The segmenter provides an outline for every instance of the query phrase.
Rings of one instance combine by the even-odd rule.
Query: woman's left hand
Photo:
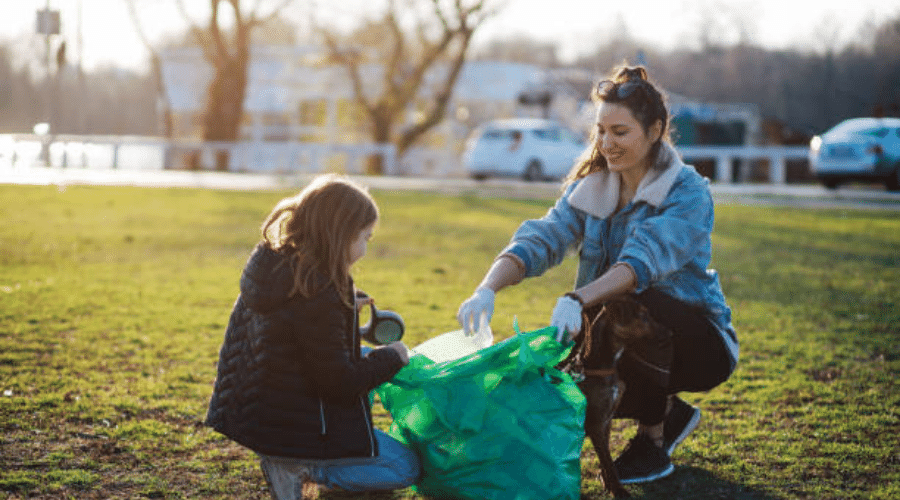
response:
[[[576,300],[568,296],[564,296],[559,298],[553,312],[550,325],[557,328],[556,339],[562,343],[567,343],[571,341],[574,336],[580,332],[582,325],[582,314],[583,306]]]

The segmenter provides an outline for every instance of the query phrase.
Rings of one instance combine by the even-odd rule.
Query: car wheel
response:
[[[541,163],[537,159],[532,159],[527,165],[523,174],[523,179],[527,181],[538,181],[543,179],[543,171]]]
[[[887,189],[891,191],[900,191],[900,166],[898,166],[893,173],[888,176],[885,180],[885,184]]]
[[[840,184],[840,179],[836,177],[827,177],[822,179],[822,182],[825,187],[829,189],[836,189]]]

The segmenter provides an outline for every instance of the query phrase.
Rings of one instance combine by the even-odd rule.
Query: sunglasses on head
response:
[[[619,83],[609,80],[602,80],[597,85],[597,94],[601,96],[609,96],[614,95],[619,99],[623,100],[628,98],[638,90],[644,88],[643,81],[637,80],[630,80],[625,82]]]

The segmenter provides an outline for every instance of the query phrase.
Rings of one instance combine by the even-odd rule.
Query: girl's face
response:
[[[606,160],[610,171],[625,173],[638,172],[649,168],[649,153],[654,143],[661,137],[661,124],[658,120],[646,133],[640,123],[626,106],[615,103],[601,102],[597,109],[597,144],[600,152]]]
[[[374,231],[374,222],[373,224],[363,229],[351,243],[349,250],[349,264],[351,266],[366,254],[367,248],[367,244],[373,235]]]

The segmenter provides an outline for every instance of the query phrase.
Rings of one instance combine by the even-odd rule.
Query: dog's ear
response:
[[[614,316],[616,320],[611,332],[614,335],[622,342],[629,345],[636,341],[649,336],[653,328],[654,322],[646,307],[631,297],[624,297],[617,300],[613,303],[615,312]]]

